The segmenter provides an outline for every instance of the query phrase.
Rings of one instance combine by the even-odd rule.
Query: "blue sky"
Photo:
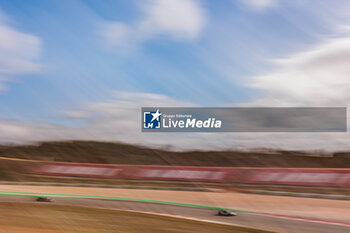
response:
[[[125,96],[140,105],[145,104],[143,95],[154,94],[165,104],[169,103],[200,106],[275,105],[275,100],[282,99],[281,105],[344,105],[343,102],[328,102],[329,98],[325,96],[323,102],[311,101],[304,101],[307,97],[312,100],[320,99],[318,95],[308,97],[302,93],[288,92],[288,87],[302,85],[289,79],[292,65],[290,61],[295,56],[299,59],[305,53],[309,52],[335,38],[347,38],[347,27],[350,18],[347,14],[350,5],[344,1],[320,1],[302,0],[293,1],[279,0],[224,0],[220,1],[200,0],[146,0],[142,1],[120,0],[34,0],[30,1],[20,0],[0,1],[0,24],[6,29],[4,33],[10,30],[22,34],[14,40],[7,38],[0,43],[0,47],[14,46],[12,60],[29,62],[32,68],[22,65],[15,71],[2,71],[0,60],[0,83],[3,88],[0,92],[0,119],[13,122],[48,124],[65,127],[84,126],[88,127],[100,120],[95,115],[109,114],[107,110],[102,113],[90,106],[98,106],[116,101],[122,103]],[[277,72],[283,72],[278,82],[272,81]],[[7,66],[9,62],[4,56],[3,66]],[[32,42],[27,42],[26,36],[32,36]],[[282,94],[275,90],[287,88]],[[305,93],[314,93],[308,89],[305,89]],[[280,58],[286,60],[281,66]],[[164,102],[168,97],[172,101]]]

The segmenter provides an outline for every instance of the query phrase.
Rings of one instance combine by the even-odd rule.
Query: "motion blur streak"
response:
[[[0,231],[11,233],[72,233],[193,232],[254,232],[325,233],[349,232],[350,216],[350,134],[346,132],[348,118],[342,118],[341,125],[326,126],[327,120],[337,116],[333,112],[310,117],[289,112],[282,117],[270,114],[278,107],[342,109],[342,117],[350,103],[350,13],[350,0],[222,0],[218,1],[202,0],[73,0],[0,0]],[[258,112],[241,116],[247,127],[264,126],[264,133],[217,132],[158,132],[165,126],[185,125],[184,119],[164,119],[159,108],[191,108],[264,108],[266,115]],[[214,117],[206,113],[191,120],[187,127],[222,129],[226,125],[222,114]],[[277,133],[279,128],[292,129],[293,122],[305,132],[318,122],[333,133]],[[244,126],[229,116],[234,129]],[[228,210],[238,212],[226,217]],[[182,118],[190,113],[182,112]]]

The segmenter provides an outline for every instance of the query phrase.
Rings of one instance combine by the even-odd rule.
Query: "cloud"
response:
[[[17,122],[11,121],[7,121],[3,120],[1,121],[0,122],[0,129],[1,135],[0,139],[3,141],[13,140],[17,140],[18,138],[22,138],[22,137],[26,138],[30,136],[28,130]]]
[[[149,106],[166,107],[173,107],[194,106],[193,104],[185,101],[180,101],[163,95],[148,93],[116,92],[115,92],[110,100],[99,102],[89,103],[84,106],[78,106],[76,110],[80,112],[83,117],[82,119],[87,121],[86,129],[90,132],[90,135],[95,135],[89,139],[98,138],[105,140],[115,140],[127,142],[156,144],[163,140],[158,139],[154,140],[154,135],[144,135],[141,131],[141,107]],[[90,117],[86,119],[87,114]],[[164,144],[164,141],[160,144]]]
[[[153,31],[157,33],[167,33],[173,36],[182,39],[193,39],[197,37],[201,31],[204,25],[205,19],[204,13],[202,8],[198,5],[196,1],[192,0],[179,0],[175,1],[169,0],[156,0],[153,4],[147,5],[144,8],[147,16],[145,21],[143,21],[141,26],[143,30],[147,31],[148,33]]]
[[[141,107],[149,106],[170,107],[192,107],[196,105],[186,101],[179,100],[163,95],[148,93],[115,92],[111,98],[105,101],[88,103],[71,109],[71,111],[79,112],[79,114],[73,114],[75,121],[80,119],[85,123],[81,126],[77,127],[40,123],[12,121],[0,119],[0,142],[13,143],[33,143],[41,141],[60,140],[90,140],[120,142],[142,145],[150,147],[163,148],[175,150],[191,150],[195,149],[204,150],[242,149],[263,148],[267,148],[301,150],[324,150],[333,151],[343,149],[350,149],[349,141],[350,137],[347,133],[301,133],[230,133],[141,133]]]
[[[168,145],[176,146],[176,148],[190,148],[199,143],[194,143],[190,141],[191,135],[175,134],[162,135],[155,133],[146,134],[141,132],[141,107],[146,106],[173,107],[188,106],[195,106],[185,101],[180,101],[163,95],[147,93],[139,93],[115,92],[111,99],[105,101],[89,103],[72,109],[67,113],[69,117],[73,117],[76,120],[80,119],[86,123],[81,127],[75,127],[41,123],[23,122],[0,119],[0,142],[13,143],[32,143],[41,141],[60,140],[86,140],[109,141],[116,141],[151,146],[162,147]]]
[[[350,84],[350,80],[349,75],[350,71],[350,67],[348,63],[350,59],[350,36],[341,36],[343,37],[331,38],[305,51],[293,54],[283,59],[277,59],[273,61],[279,68],[272,72],[261,76],[253,77],[252,82],[247,86],[259,89],[264,91],[265,95],[261,98],[249,104],[252,105],[268,105],[295,106],[348,106],[350,102],[350,94],[349,90]]]
[[[40,54],[41,40],[36,36],[26,33],[21,32],[13,28],[6,24],[4,17],[0,17],[0,82],[11,81],[11,77],[14,75],[18,75],[36,73],[42,71],[42,65],[36,61]],[[0,91],[6,89],[5,85],[0,83]]]
[[[240,0],[242,3],[243,4],[246,6],[256,10],[260,10],[268,8],[276,5],[277,4],[277,0]]]
[[[262,97],[258,98],[253,101],[239,104],[239,106],[265,106],[269,107],[273,106],[288,107],[294,106],[299,107],[327,106],[331,107],[340,106],[350,106],[350,80],[349,76],[350,70],[348,63],[350,59],[350,38],[349,31],[344,30],[348,27],[342,27],[341,36],[330,38],[306,50],[292,54],[282,59],[275,59],[271,61],[277,66],[277,69],[264,75],[253,77],[246,86],[257,89],[263,92]],[[305,133],[299,134],[290,133],[288,134],[264,134],[265,147],[268,147],[274,141],[277,143],[271,147],[289,148],[293,149],[320,149],[333,151],[346,150],[350,149],[348,142],[350,139],[349,133]],[[258,134],[254,140],[258,145],[263,143]]]
[[[77,110],[70,110],[72,111],[67,111],[64,115],[65,117],[73,119],[82,119],[90,117],[88,116],[90,115],[86,112]]]
[[[128,47],[151,39],[157,36],[165,35],[178,40],[194,40],[199,36],[204,27],[206,20],[204,9],[199,5],[198,1],[192,0],[150,0],[141,5],[141,9],[143,16],[140,20],[131,24],[127,24],[120,22],[104,22],[99,30],[104,39],[109,45],[119,47]]]

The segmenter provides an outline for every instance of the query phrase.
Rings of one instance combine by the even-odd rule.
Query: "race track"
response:
[[[264,230],[268,230],[278,232],[298,233],[313,232],[318,233],[341,232],[349,232],[350,226],[346,226],[317,222],[319,223],[290,219],[278,218],[274,216],[269,216],[252,213],[239,213],[239,215],[235,217],[222,217],[216,216],[216,210],[210,209],[190,207],[156,203],[131,201],[111,200],[84,198],[54,198],[54,203],[43,203],[49,205],[55,204],[62,205],[67,205],[93,207],[113,209],[138,211],[152,213],[186,217],[231,224],[251,227]],[[0,202],[33,202],[36,198],[21,196],[0,196]]]

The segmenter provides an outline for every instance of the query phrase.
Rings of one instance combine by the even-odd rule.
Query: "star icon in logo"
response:
[[[155,120],[159,121],[159,116],[160,116],[163,114],[159,112],[159,109],[156,109],[158,110],[154,113],[152,113],[152,117],[153,115],[151,122],[153,122]]]

